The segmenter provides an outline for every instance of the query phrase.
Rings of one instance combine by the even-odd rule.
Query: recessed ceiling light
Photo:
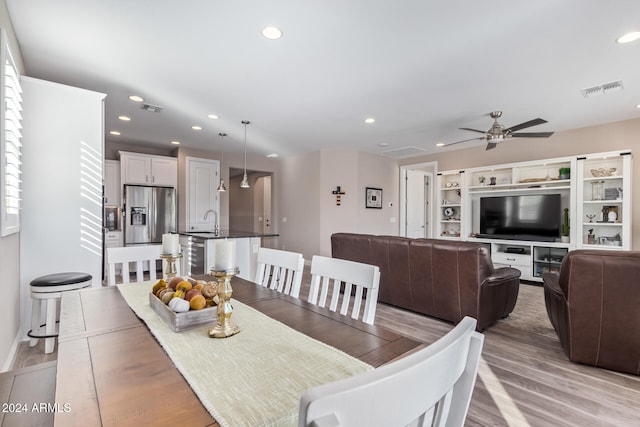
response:
[[[145,100],[141,97],[136,95],[130,95],[129,98],[132,101],[137,102],[141,102]]]
[[[122,116],[118,116],[118,119],[122,121],[130,121],[131,119],[131,118],[127,116],[121,115]]]
[[[280,156],[276,153],[272,153],[270,154],[269,154],[265,157],[270,158],[276,158]]]
[[[118,131],[110,131],[110,134],[113,135],[118,136],[122,134]]]
[[[274,40],[278,39],[282,37],[282,33],[281,30],[276,27],[272,26],[266,26],[262,31],[263,36],[268,39],[273,40]]]
[[[375,119],[373,118],[366,118],[364,121],[366,122],[364,123],[371,124],[375,122]]]
[[[437,143],[436,146],[438,147],[442,147],[446,144],[442,143]]]
[[[219,116],[215,114],[209,114],[207,117],[211,119],[219,119]]]
[[[178,141],[174,141],[176,140],[172,141],[171,140],[171,144],[176,145],[180,145],[180,142]]]
[[[390,144],[386,142],[383,142],[376,144],[380,147],[386,147]]]
[[[639,104],[635,106],[637,107],[636,108],[640,109],[640,104]]]
[[[202,127],[197,125],[193,125],[191,128],[194,130],[202,130]]]
[[[617,39],[616,42],[621,44],[633,42],[634,41],[640,39],[640,32],[636,31],[632,32],[630,32],[625,34]]]

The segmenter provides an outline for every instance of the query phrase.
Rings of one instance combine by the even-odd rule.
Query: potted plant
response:
[[[486,180],[485,176],[479,176],[478,179],[480,185],[483,186],[485,185],[485,180]]]
[[[570,179],[570,168],[568,167],[563,167],[559,168],[559,179]]]
[[[564,243],[569,243],[569,233],[570,229],[569,222],[569,209],[564,207],[563,222],[561,226],[561,241]]]

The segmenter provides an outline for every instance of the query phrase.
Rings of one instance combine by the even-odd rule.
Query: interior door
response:
[[[406,193],[405,197],[406,205],[406,236],[412,238],[422,238],[431,237],[429,215],[429,201],[431,174],[418,170],[406,170]]]
[[[187,158],[188,179],[187,188],[188,195],[187,210],[187,220],[186,229],[189,231],[201,231],[210,232],[214,231],[216,224],[220,225],[219,210],[219,200],[217,188],[219,181],[219,165],[218,161],[205,159]]]

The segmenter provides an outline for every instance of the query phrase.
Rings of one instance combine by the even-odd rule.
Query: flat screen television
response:
[[[553,241],[560,236],[561,222],[561,194],[545,194],[543,195],[521,195],[490,197],[484,197],[480,199],[480,237],[487,238],[516,240]]]

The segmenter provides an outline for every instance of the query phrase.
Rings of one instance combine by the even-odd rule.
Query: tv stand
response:
[[[557,242],[543,242],[506,240],[470,239],[470,241],[476,241],[484,243],[489,247],[494,268],[507,267],[515,268],[521,271],[521,279],[524,280],[542,282],[542,273],[559,271],[563,259],[569,250],[569,244]]]
[[[504,250],[505,253],[524,254],[526,253],[526,249],[524,247],[520,246],[507,246]]]

